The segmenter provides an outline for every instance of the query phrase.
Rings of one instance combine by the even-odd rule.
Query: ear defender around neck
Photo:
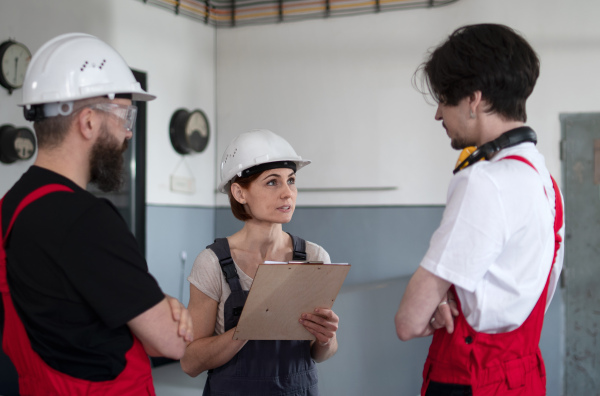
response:
[[[471,146],[464,148],[461,152],[457,161],[455,165],[454,173],[456,173],[460,170],[466,167],[471,164],[466,160],[470,157],[471,153],[472,154],[477,150],[477,146]]]
[[[496,139],[486,143],[478,148],[472,147],[468,147],[462,150],[453,173],[455,174],[461,170],[481,160],[488,160],[492,158],[500,151],[506,148],[514,146],[526,142],[532,142],[537,145],[537,137],[534,131],[530,127],[524,126],[506,132]]]

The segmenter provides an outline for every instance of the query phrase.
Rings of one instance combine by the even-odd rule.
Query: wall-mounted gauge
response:
[[[31,59],[31,54],[28,48],[23,44],[10,40],[0,43],[0,84],[7,89],[9,93],[18,88],[22,87],[28,65]]]
[[[210,135],[210,129],[207,117],[201,110],[194,110],[190,112],[185,109],[178,109],[172,115],[170,123],[170,139],[173,147],[178,153],[183,154],[199,153],[205,150],[208,144]]]
[[[9,164],[19,160],[28,160],[34,156],[36,149],[36,142],[34,134],[29,128],[16,128],[12,125],[7,124],[0,126],[0,162]]]

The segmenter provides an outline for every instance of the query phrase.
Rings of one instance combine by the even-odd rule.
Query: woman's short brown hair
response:
[[[236,176],[230,181],[226,188],[232,212],[235,218],[241,221],[246,221],[252,219],[252,217],[246,210],[243,204],[239,203],[233,196],[231,189],[231,185],[236,182],[242,189],[247,189],[251,183],[259,177],[262,172],[241,178]]]

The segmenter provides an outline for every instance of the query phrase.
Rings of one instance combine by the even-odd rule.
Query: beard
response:
[[[476,142],[472,141],[469,137],[465,136],[462,134],[457,133],[455,129],[449,130],[446,124],[442,120],[442,125],[451,140],[451,147],[456,150],[462,150],[468,147],[477,146]]]
[[[478,145],[474,142],[464,137],[454,137],[456,138],[451,138],[451,147],[456,150],[460,150],[464,149],[468,147],[476,146]]]
[[[128,140],[125,140],[123,144],[119,145],[118,139],[111,135],[108,130],[107,126],[103,124],[100,130],[100,136],[94,145],[91,152],[90,163],[91,176],[90,183],[94,183],[102,192],[109,192],[118,191],[122,186],[124,182],[124,173],[123,169],[124,161],[123,154],[128,146]]]
[[[472,144],[468,144],[465,140],[461,139],[451,139],[451,147],[456,150],[461,150],[467,147],[472,146],[474,146]]]

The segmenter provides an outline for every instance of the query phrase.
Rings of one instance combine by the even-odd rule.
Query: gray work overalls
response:
[[[250,340],[231,360],[222,366],[209,371],[203,394],[205,396],[227,395],[260,396],[272,395],[283,396],[319,396],[317,370],[310,353],[310,341],[292,341]],[[242,290],[238,275],[230,251],[227,238],[220,238],[207,248],[215,251],[231,291],[224,308],[225,332],[236,326],[249,291]],[[306,260],[305,241],[290,234],[294,244],[294,260]]]

